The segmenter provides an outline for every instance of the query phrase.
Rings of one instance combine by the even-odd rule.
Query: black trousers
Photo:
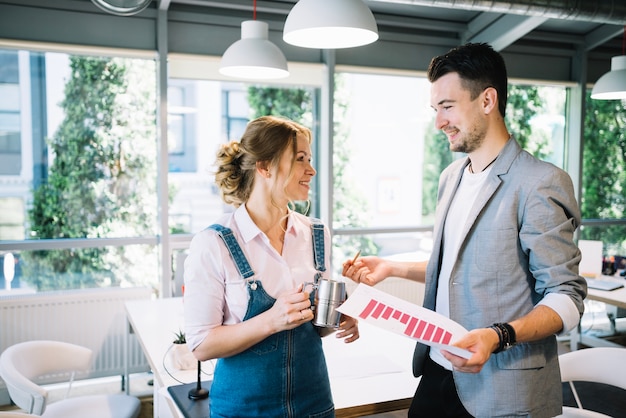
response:
[[[428,356],[424,367],[424,371],[410,407],[408,414],[408,418],[441,418],[445,417],[472,418],[462,404],[458,396],[454,382],[452,372],[442,367],[436,363]]]

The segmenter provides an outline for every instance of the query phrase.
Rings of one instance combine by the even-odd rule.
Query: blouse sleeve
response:
[[[223,324],[225,305],[225,287],[223,265],[222,260],[229,258],[223,245],[219,245],[219,239],[216,233],[208,229],[197,234],[192,240],[187,258],[184,265],[184,281],[185,285],[184,298],[184,310],[186,338],[188,346],[192,351],[204,340],[210,329]]]

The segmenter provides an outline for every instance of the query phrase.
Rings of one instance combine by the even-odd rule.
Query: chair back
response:
[[[561,372],[561,380],[564,382],[575,381],[585,381],[606,384],[621,388],[626,390],[626,348],[614,347],[593,347],[572,351],[559,355],[559,361]]]
[[[42,415],[45,410],[48,394],[47,390],[35,382],[37,377],[55,374],[88,370],[91,363],[92,351],[88,348],[65,342],[45,340],[37,340],[19,343],[8,347],[0,356],[0,376],[5,381],[11,399],[17,406],[31,414]]]

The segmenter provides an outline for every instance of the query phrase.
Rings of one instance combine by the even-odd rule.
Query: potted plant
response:
[[[174,341],[173,339],[173,344],[186,344],[186,340],[185,333],[181,330],[179,328],[179,331],[174,333],[175,337]]]
[[[186,344],[186,340],[185,333],[179,329],[179,331],[174,333],[175,337],[173,341],[172,352],[172,360],[175,367],[180,370],[189,370],[193,369],[197,367],[197,361],[192,353]]]

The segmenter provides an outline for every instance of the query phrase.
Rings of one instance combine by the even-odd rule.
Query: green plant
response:
[[[186,343],[186,339],[185,334],[182,330],[178,330],[180,331],[174,333],[175,337],[175,338],[173,341],[174,344],[184,344]]]
[[[155,92],[153,79],[154,65],[146,60],[132,60],[86,56],[70,56],[68,80],[64,88],[64,99],[58,104],[64,116],[53,136],[47,140],[46,149],[51,156],[50,163],[42,163],[45,173],[40,184],[35,184],[29,216],[27,235],[33,239],[94,238],[144,236],[156,227],[156,156],[155,151],[156,125],[153,105]],[[103,247],[99,248],[76,248],[47,251],[24,252],[25,280],[39,291],[100,287],[116,287],[144,276],[142,268],[137,273],[127,248]],[[130,106],[134,112],[126,112]]]

